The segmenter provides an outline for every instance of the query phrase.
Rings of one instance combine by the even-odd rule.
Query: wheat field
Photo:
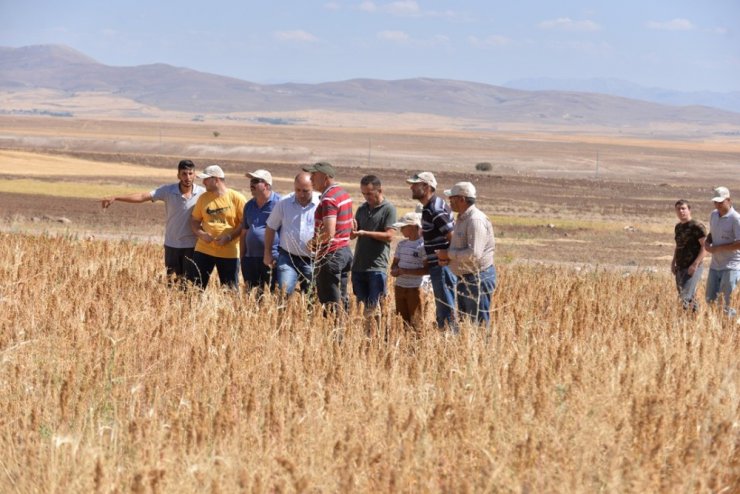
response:
[[[214,285],[204,293],[167,287],[159,246],[129,241],[84,240],[73,236],[0,234],[0,394],[0,492],[180,492],[707,492],[740,492],[740,344],[737,327],[710,309],[691,316],[679,310],[669,274],[573,269],[542,265],[500,265],[491,336],[465,325],[459,337],[444,337],[429,325],[419,338],[407,332],[386,312],[375,337],[365,337],[363,312],[354,306],[346,320],[333,321],[304,300],[221,291]]]

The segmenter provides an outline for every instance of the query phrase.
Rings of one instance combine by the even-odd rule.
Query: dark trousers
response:
[[[241,262],[241,267],[242,275],[246,285],[247,290],[251,290],[253,288],[259,288],[261,289],[268,285],[272,290],[275,286],[275,279],[273,275],[272,270],[265,265],[262,257],[242,257]]]
[[[205,289],[207,286],[214,267],[218,270],[219,279],[222,285],[226,286],[233,289],[238,289],[239,281],[238,275],[239,271],[239,258],[221,258],[195,251],[193,257],[193,262],[188,265],[188,279],[201,289]]]
[[[337,305],[341,304],[345,312],[349,307],[348,292],[348,281],[353,259],[352,253],[349,247],[343,247],[324,256],[316,261],[315,272],[315,280],[318,299],[320,303]]]
[[[165,245],[164,248],[164,260],[168,277],[174,277],[178,279],[182,279],[186,277],[189,264],[193,262],[194,248],[176,248]]]

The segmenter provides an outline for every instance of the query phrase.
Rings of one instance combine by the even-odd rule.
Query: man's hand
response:
[[[266,267],[271,268],[275,268],[276,266],[276,262],[271,252],[266,252],[263,256],[263,263]]]
[[[219,235],[215,240],[215,243],[220,246],[223,246],[231,242],[232,238],[230,234],[221,234],[223,235]]]
[[[103,209],[107,209],[115,200],[115,198],[113,197],[107,197],[102,199],[101,204]]]

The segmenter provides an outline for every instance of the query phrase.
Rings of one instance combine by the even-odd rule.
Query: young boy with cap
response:
[[[391,275],[397,279],[394,286],[396,311],[403,319],[407,325],[411,327],[418,333],[421,327],[422,303],[422,285],[429,272],[425,259],[425,254],[421,226],[421,217],[419,213],[410,212],[402,216],[399,222],[394,223],[393,227],[399,230],[405,238],[398,243],[391,265]]]

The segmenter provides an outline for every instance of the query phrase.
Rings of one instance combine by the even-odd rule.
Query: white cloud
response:
[[[475,36],[469,36],[468,40],[471,45],[478,47],[501,47],[512,44],[512,39],[502,35],[490,35],[484,38],[479,38]]]
[[[310,43],[318,41],[318,38],[312,34],[306,31],[302,30],[294,30],[290,31],[279,31],[272,33],[277,40],[287,42]]]
[[[413,0],[402,0],[398,1],[392,2],[383,6],[382,10],[390,14],[395,15],[401,16],[418,15],[422,12],[417,2]]]
[[[370,12],[374,12],[378,9],[377,8],[376,4],[372,1],[364,1],[359,5],[358,9],[363,11]]]
[[[399,17],[428,17],[454,19],[467,21],[471,20],[472,16],[451,10],[438,11],[432,10],[424,10],[416,0],[399,0],[383,3],[379,3],[372,0],[364,0],[356,7],[358,10],[370,13],[381,13]]]
[[[708,31],[714,34],[721,35],[725,35],[728,33],[728,29],[724,27],[718,26],[719,27],[712,28]]]
[[[337,2],[333,1],[329,1],[324,4],[324,8],[328,10],[339,10],[341,9],[341,5]]]
[[[402,31],[387,31],[377,32],[377,38],[383,41],[398,43],[406,43],[410,40],[410,36],[406,33]]]
[[[552,29],[568,31],[597,31],[601,30],[601,26],[596,22],[589,20],[576,21],[567,17],[563,17],[555,19],[542,21],[539,25],[541,29]]]
[[[677,31],[686,31],[694,29],[694,25],[689,20],[680,18],[676,18],[668,21],[650,21],[645,24],[650,29],[656,30]]]

